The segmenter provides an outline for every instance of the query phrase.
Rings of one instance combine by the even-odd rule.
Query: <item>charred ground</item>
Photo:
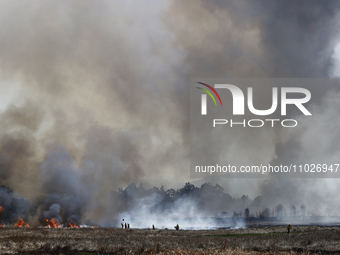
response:
[[[13,253],[28,254],[139,254],[169,253],[176,254],[182,253],[195,254],[219,253],[234,254],[267,252],[286,253],[302,253],[306,252],[313,253],[340,253],[340,228],[332,226],[294,226],[291,234],[287,234],[284,226],[263,226],[245,229],[213,230],[191,230],[141,229],[95,228],[61,229],[31,228],[18,228],[6,227],[0,229],[0,250],[1,254]]]

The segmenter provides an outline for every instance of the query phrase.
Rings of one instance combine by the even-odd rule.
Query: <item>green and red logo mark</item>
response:
[[[207,84],[201,82],[197,82],[197,83],[207,87],[208,88],[212,91],[214,92],[214,93],[218,98],[221,105],[222,107],[222,102],[220,97],[216,90],[211,86]],[[206,89],[199,87],[197,87],[197,88],[202,90],[206,92],[213,100],[215,104],[216,105],[217,105],[216,101],[214,97],[211,93],[211,92]]]
[[[206,94],[202,94],[201,97],[201,114],[203,115],[207,115],[207,96]],[[222,107],[222,102],[220,97],[216,90],[211,86],[207,84],[201,82],[197,82],[197,83],[207,87],[208,88],[217,96]],[[196,87],[206,92],[213,100],[215,104],[216,107],[217,105],[216,101],[215,99],[211,92],[208,90],[200,87]]]

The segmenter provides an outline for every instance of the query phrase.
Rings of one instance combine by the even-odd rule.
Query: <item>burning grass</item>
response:
[[[273,254],[292,254],[325,252],[330,253],[340,253],[340,228],[334,227],[299,226],[292,229],[292,234],[286,234],[285,226],[274,226],[276,227],[255,228],[232,230],[169,230],[102,228],[21,228],[5,227],[0,229],[0,253],[4,254],[8,253],[35,254],[39,253],[52,254],[94,254],[98,253],[105,254],[225,254],[258,254],[262,253]]]
[[[64,227],[60,224],[60,222],[54,218],[53,218],[50,220],[46,219],[45,222],[46,220],[46,226],[49,228],[60,228]]]
[[[13,225],[16,227],[22,228],[25,227],[30,227],[30,226],[27,222],[26,224],[22,218],[19,218],[18,222]]]

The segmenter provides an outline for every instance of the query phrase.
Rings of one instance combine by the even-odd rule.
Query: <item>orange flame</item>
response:
[[[62,227],[59,222],[59,221],[54,218],[53,217],[50,221],[47,219],[46,218],[47,227],[52,228],[62,228]]]
[[[25,224],[24,220],[21,218],[19,218],[18,222],[13,226],[17,227],[21,227],[19,228],[25,227],[29,227],[29,224]]]
[[[69,226],[72,228],[77,228],[81,226],[79,225],[77,225],[73,223],[73,218],[72,218],[69,223]]]
[[[0,208],[0,216],[4,210],[4,209],[1,205]],[[4,227],[3,226],[0,222],[0,227]]]

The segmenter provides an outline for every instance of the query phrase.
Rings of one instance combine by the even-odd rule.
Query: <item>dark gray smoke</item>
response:
[[[35,215],[36,211],[36,208],[26,199],[12,190],[4,186],[0,186],[0,203],[2,207],[1,214],[1,223],[3,224],[7,224],[15,222],[22,218],[25,220],[31,219],[31,217]]]
[[[47,219],[50,220],[54,218],[60,222],[62,222],[62,219],[59,213],[60,213],[61,207],[59,204],[54,204],[50,206],[48,211],[43,211],[43,219]]]
[[[131,205],[118,195],[117,190],[134,182],[176,189],[189,180],[189,78],[194,77],[324,77],[336,74],[334,52],[338,37],[338,1],[297,0],[279,1],[262,0],[256,1],[181,0],[169,1],[116,1],[100,0],[95,2],[88,0],[80,1],[34,0],[27,3],[17,0],[2,0],[0,11],[0,89],[0,183],[26,196],[21,209],[15,209],[16,213],[28,217],[29,200],[37,209],[34,220],[40,224],[46,218],[56,218],[67,224],[72,218],[76,222],[92,221],[110,225],[124,212],[133,215],[144,202],[162,212],[163,208],[159,195],[150,195],[148,199],[136,196]],[[261,145],[262,151],[256,151],[256,157],[247,158],[248,162],[286,162],[293,155],[295,161],[307,161],[312,158],[326,161],[338,157],[337,95],[328,87],[313,94],[313,114],[332,123],[329,130],[323,125],[316,125],[304,132],[308,121],[301,120],[301,125],[292,133],[284,133],[280,130],[272,130],[268,135],[249,138],[250,148]],[[298,206],[303,203],[310,204],[309,209],[321,203],[321,214],[334,203],[339,206],[331,194],[338,192],[337,181],[299,180],[240,180],[232,182],[218,179],[218,183],[234,197],[249,195],[252,199],[262,194],[262,205],[274,206],[279,203]],[[210,213],[225,209],[205,200],[204,206],[191,198],[182,203],[202,214],[208,214],[201,208],[212,207]],[[236,152],[241,151],[246,155],[254,153],[240,142]],[[234,133],[233,141],[242,141],[242,133]],[[255,102],[262,102],[265,94],[258,93]],[[318,193],[315,189],[324,186],[328,187]],[[15,220],[3,214],[4,219]],[[222,139],[217,147],[223,147]],[[247,188],[238,188],[245,183]],[[194,180],[203,183],[207,180]],[[233,204],[236,211],[240,208]]]

